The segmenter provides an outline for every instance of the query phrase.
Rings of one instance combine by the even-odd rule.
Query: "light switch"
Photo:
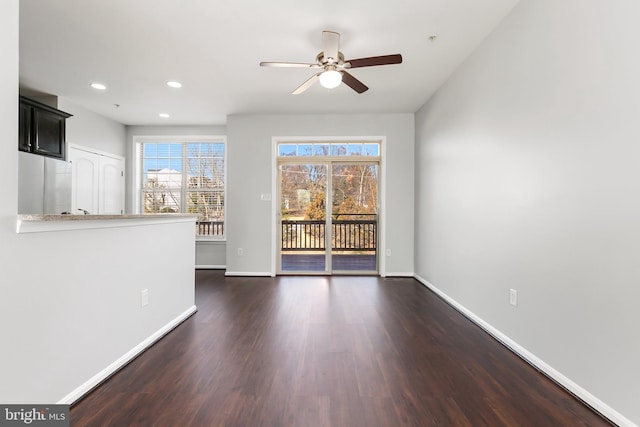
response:
[[[141,291],[140,297],[140,301],[141,307],[148,305],[149,301],[149,293],[148,289],[145,289]]]

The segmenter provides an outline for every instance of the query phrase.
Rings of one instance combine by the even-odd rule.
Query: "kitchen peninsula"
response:
[[[28,346],[17,346],[14,352],[4,354],[9,367],[27,360],[29,368],[37,378],[43,378],[36,389],[21,381],[22,371],[12,376],[10,384],[16,384],[6,399],[12,402],[27,401],[43,401],[71,405],[195,312],[195,214],[167,214],[147,215],[72,214],[62,215],[25,214],[13,216],[12,220],[16,228],[9,239],[12,248],[22,254],[25,260],[20,269],[7,266],[6,277],[11,277],[12,286],[4,310],[10,318],[21,319],[20,334],[9,331],[7,339],[18,342],[22,333],[40,337]],[[56,331],[48,338],[41,338],[41,330]]]

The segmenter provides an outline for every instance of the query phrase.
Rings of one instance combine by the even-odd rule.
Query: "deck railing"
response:
[[[341,251],[375,251],[377,243],[377,220],[346,220],[332,219],[331,224],[331,249]],[[283,220],[281,223],[282,231],[281,249],[289,251],[322,251],[326,249],[325,238],[326,224],[324,220]]]
[[[224,234],[224,221],[196,221],[196,236],[217,236],[222,237]]]

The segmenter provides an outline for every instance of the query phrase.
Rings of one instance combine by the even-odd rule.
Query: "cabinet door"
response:
[[[38,154],[65,159],[65,118],[55,113],[49,111],[38,109],[33,109],[33,127],[35,135],[35,146],[32,151]]]
[[[26,104],[20,103],[19,106],[19,144],[18,148],[20,151],[31,152],[32,143],[31,139],[32,137],[31,133],[32,111],[32,107]]]

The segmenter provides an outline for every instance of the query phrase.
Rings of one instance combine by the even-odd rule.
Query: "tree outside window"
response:
[[[144,142],[142,146],[142,205],[144,214],[171,213],[189,213],[198,215],[196,234],[201,236],[224,237],[225,205],[225,142]]]

